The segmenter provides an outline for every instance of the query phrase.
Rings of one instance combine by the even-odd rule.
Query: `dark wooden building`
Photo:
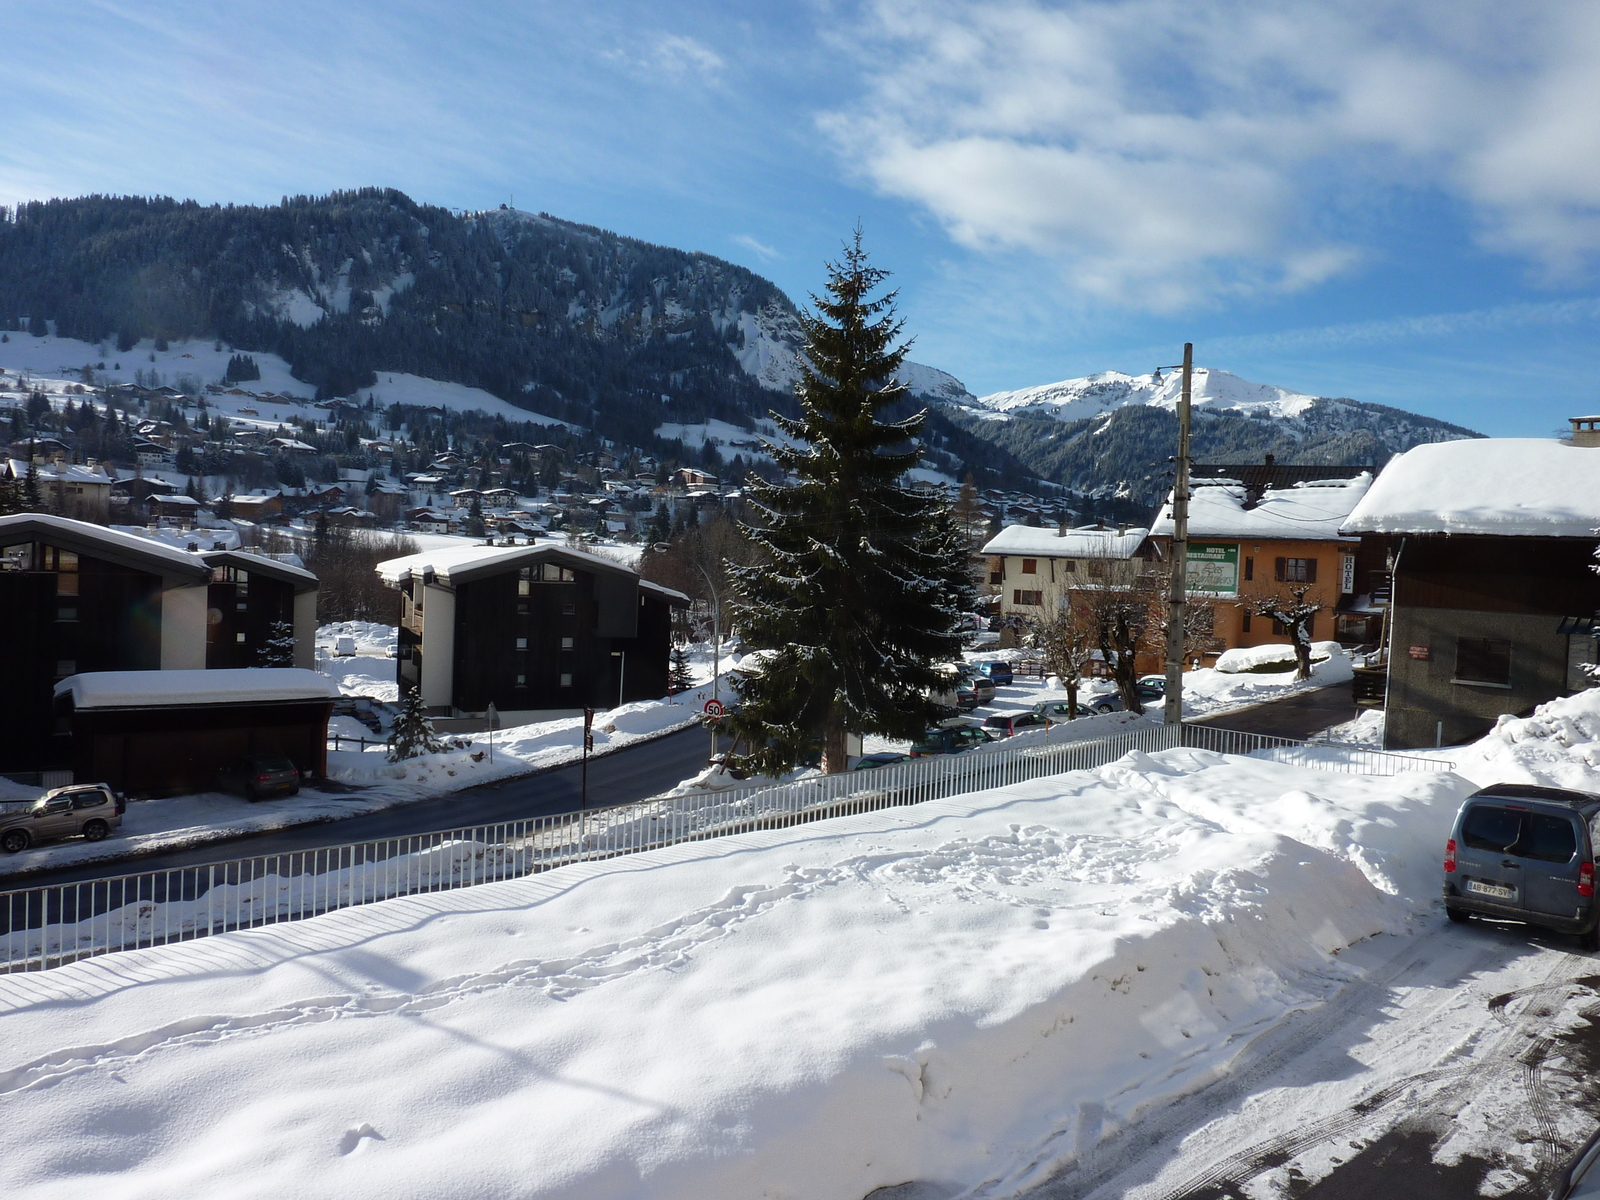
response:
[[[635,571],[613,560],[557,546],[496,547],[487,545],[417,555],[381,563],[378,572],[397,591],[399,635],[398,677],[402,690],[418,690],[432,715],[481,717],[491,702],[502,715],[615,704],[666,696],[672,607],[689,604],[681,594],[642,580]]]
[[[224,551],[198,554],[90,523],[44,514],[0,516],[0,661],[5,686],[0,686],[0,772],[64,768],[70,755],[65,733],[52,718],[52,692],[57,681],[83,672],[180,670],[253,666],[275,620],[288,620],[296,638],[294,666],[310,668],[314,661],[316,578],[310,572],[267,556]]]
[[[0,770],[36,770],[64,765],[68,751],[52,720],[52,693],[56,681],[83,671],[141,671],[205,667],[206,600],[211,571],[199,556],[80,521],[37,513],[0,517],[0,648],[4,685],[0,690]]]
[[[58,684],[54,715],[69,741],[68,761],[76,780],[102,782],[133,795],[177,794],[216,789],[221,772],[239,767],[252,756],[288,757],[303,774],[322,775],[326,769],[326,735],[335,689],[329,678],[301,669],[224,669],[151,672],[109,672],[80,674]]]
[[[1600,448],[1547,439],[1483,439],[1419,446],[1393,460],[1349,518],[1345,530],[1382,539],[1393,572],[1386,640],[1385,746],[1398,749],[1458,744],[1482,736],[1504,714],[1525,715],[1539,704],[1600,683],[1585,668],[1596,663],[1595,619],[1600,607],[1600,577],[1594,572],[1595,528],[1600,526]]]
[[[199,555],[211,569],[208,597],[206,636],[206,667],[214,669],[262,666],[260,654],[279,624],[289,625],[295,639],[293,661],[277,665],[312,669],[315,661],[316,611],[318,579],[312,572],[268,555],[234,551],[212,551]]]

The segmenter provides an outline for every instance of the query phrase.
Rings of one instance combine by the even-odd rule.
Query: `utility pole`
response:
[[[1164,719],[1168,725],[1178,725],[1182,719],[1182,688],[1186,618],[1186,576],[1189,488],[1192,361],[1192,343],[1184,343],[1181,395],[1177,411],[1179,434],[1172,500],[1173,535],[1171,545],[1170,580]]]

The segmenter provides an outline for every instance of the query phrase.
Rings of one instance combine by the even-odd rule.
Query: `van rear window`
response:
[[[1518,840],[1522,825],[1522,814],[1493,805],[1479,804],[1470,807],[1462,826],[1462,836],[1466,846],[1472,849],[1501,852],[1505,852]]]
[[[1577,848],[1576,832],[1570,818],[1555,815],[1530,813],[1522,840],[1513,851],[1522,856],[1551,862],[1564,863],[1570,861]]]

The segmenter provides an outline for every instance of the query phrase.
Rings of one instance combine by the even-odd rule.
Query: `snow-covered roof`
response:
[[[685,594],[681,592],[650,581],[641,579],[639,583],[640,588],[659,595],[666,599],[671,603],[678,604],[686,607],[691,604],[690,598]]]
[[[136,569],[188,575],[198,580],[209,577],[209,569],[198,555],[163,545],[159,542],[74,519],[39,513],[23,513],[0,517],[0,547],[36,540],[46,541],[80,553],[132,566]]]
[[[1247,508],[1247,491],[1242,485],[1205,485],[1192,487],[1188,531],[1190,538],[1268,538],[1302,540],[1327,540],[1340,538],[1340,528],[1374,482],[1370,473],[1364,472],[1352,479],[1336,479],[1297,484],[1292,487],[1266,490],[1255,505]],[[1170,496],[1151,528],[1154,535],[1171,537],[1173,532]]]
[[[1116,529],[1071,529],[1063,533],[1051,528],[1018,525],[1008,525],[982,548],[981,553],[995,555],[1024,555],[1051,558],[1132,558],[1151,532],[1144,528],[1131,528],[1119,533]]]
[[[1576,446],[1551,439],[1492,438],[1420,445],[1392,459],[1344,525],[1348,533],[1445,533],[1511,536],[1592,537],[1600,526],[1600,448]]]
[[[327,699],[339,694],[332,680],[311,670],[295,668],[246,668],[238,669],[218,669],[87,672],[67,677],[55,685],[55,696],[71,693],[75,708],[119,708],[149,706],[191,705]]]
[[[269,578],[275,578],[293,585],[296,593],[315,591],[320,586],[317,575],[305,568],[297,555],[271,555],[231,549],[202,552],[201,556],[212,566],[231,566],[248,572],[257,572]]]
[[[451,586],[477,576],[545,559],[554,559],[566,565],[585,569],[636,575],[631,568],[613,559],[548,543],[543,545],[507,547],[482,544],[439,550],[431,550],[378,563],[376,570],[385,582],[396,584],[409,577],[431,571],[440,583]]]

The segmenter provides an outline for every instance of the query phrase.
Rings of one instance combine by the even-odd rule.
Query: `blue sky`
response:
[[[1303,391],[1395,404],[1496,434],[1545,435],[1576,411],[1600,411],[1600,102],[1600,5],[1546,0],[1537,5],[1427,0],[1255,4],[1168,0],[1075,3],[816,0],[785,5],[632,3],[207,3],[54,2],[0,8],[6,64],[0,202],[98,192],[158,194],[248,204],[360,185],[395,185],[420,200],[465,209],[508,203],[743,262],[802,300],[858,218],[877,262],[894,271],[917,360],[951,371],[978,394],[1110,369],[1139,373],[1174,361],[1190,339],[1201,363]]]

